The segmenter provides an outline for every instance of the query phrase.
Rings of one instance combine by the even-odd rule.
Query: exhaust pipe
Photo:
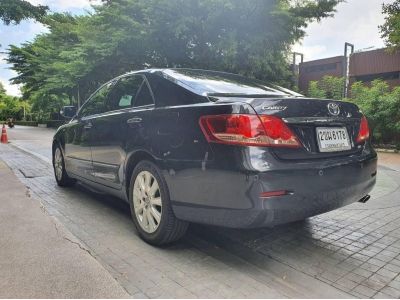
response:
[[[369,195],[367,195],[365,196],[358,201],[358,202],[365,203],[369,200],[371,196]]]

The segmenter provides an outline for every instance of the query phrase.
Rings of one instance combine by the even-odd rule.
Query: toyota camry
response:
[[[77,181],[118,197],[129,203],[133,220],[139,234],[148,243],[159,245],[174,241],[183,236],[190,222],[237,228],[267,227],[300,220],[344,206],[357,201],[365,202],[376,181],[377,156],[370,143],[367,119],[355,104],[339,101],[307,98],[281,87],[229,73],[188,69],[151,69],[124,74],[106,83],[93,93],[77,112],[74,107],[63,107],[62,115],[72,119],[55,133],[53,144],[53,162],[56,182],[61,186],[70,186]]]

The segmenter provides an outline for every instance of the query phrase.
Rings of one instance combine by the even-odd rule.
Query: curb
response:
[[[52,165],[52,160],[44,156],[33,151],[27,149],[18,145],[14,144],[11,142],[10,142],[7,144],[22,151],[28,154],[37,158],[46,163],[50,165]]]
[[[396,149],[375,149],[376,152],[383,153],[394,153],[398,154],[400,151]]]
[[[376,153],[377,152],[386,153],[399,153],[400,151],[396,149],[387,149],[379,148],[375,148]]]

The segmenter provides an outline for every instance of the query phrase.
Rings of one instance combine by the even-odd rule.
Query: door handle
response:
[[[85,122],[84,129],[91,129],[93,125],[92,124],[91,122],[87,122],[86,124]]]
[[[141,123],[142,122],[142,118],[138,117],[133,117],[135,118],[128,119],[127,122],[129,124]]]

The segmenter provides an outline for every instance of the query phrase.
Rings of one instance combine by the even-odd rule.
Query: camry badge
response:
[[[327,105],[328,110],[331,115],[335,116],[339,115],[340,111],[339,105],[337,104],[332,102]]]
[[[263,105],[262,110],[267,110],[282,111],[287,109],[287,106],[277,106],[273,105],[275,106],[264,106]]]

